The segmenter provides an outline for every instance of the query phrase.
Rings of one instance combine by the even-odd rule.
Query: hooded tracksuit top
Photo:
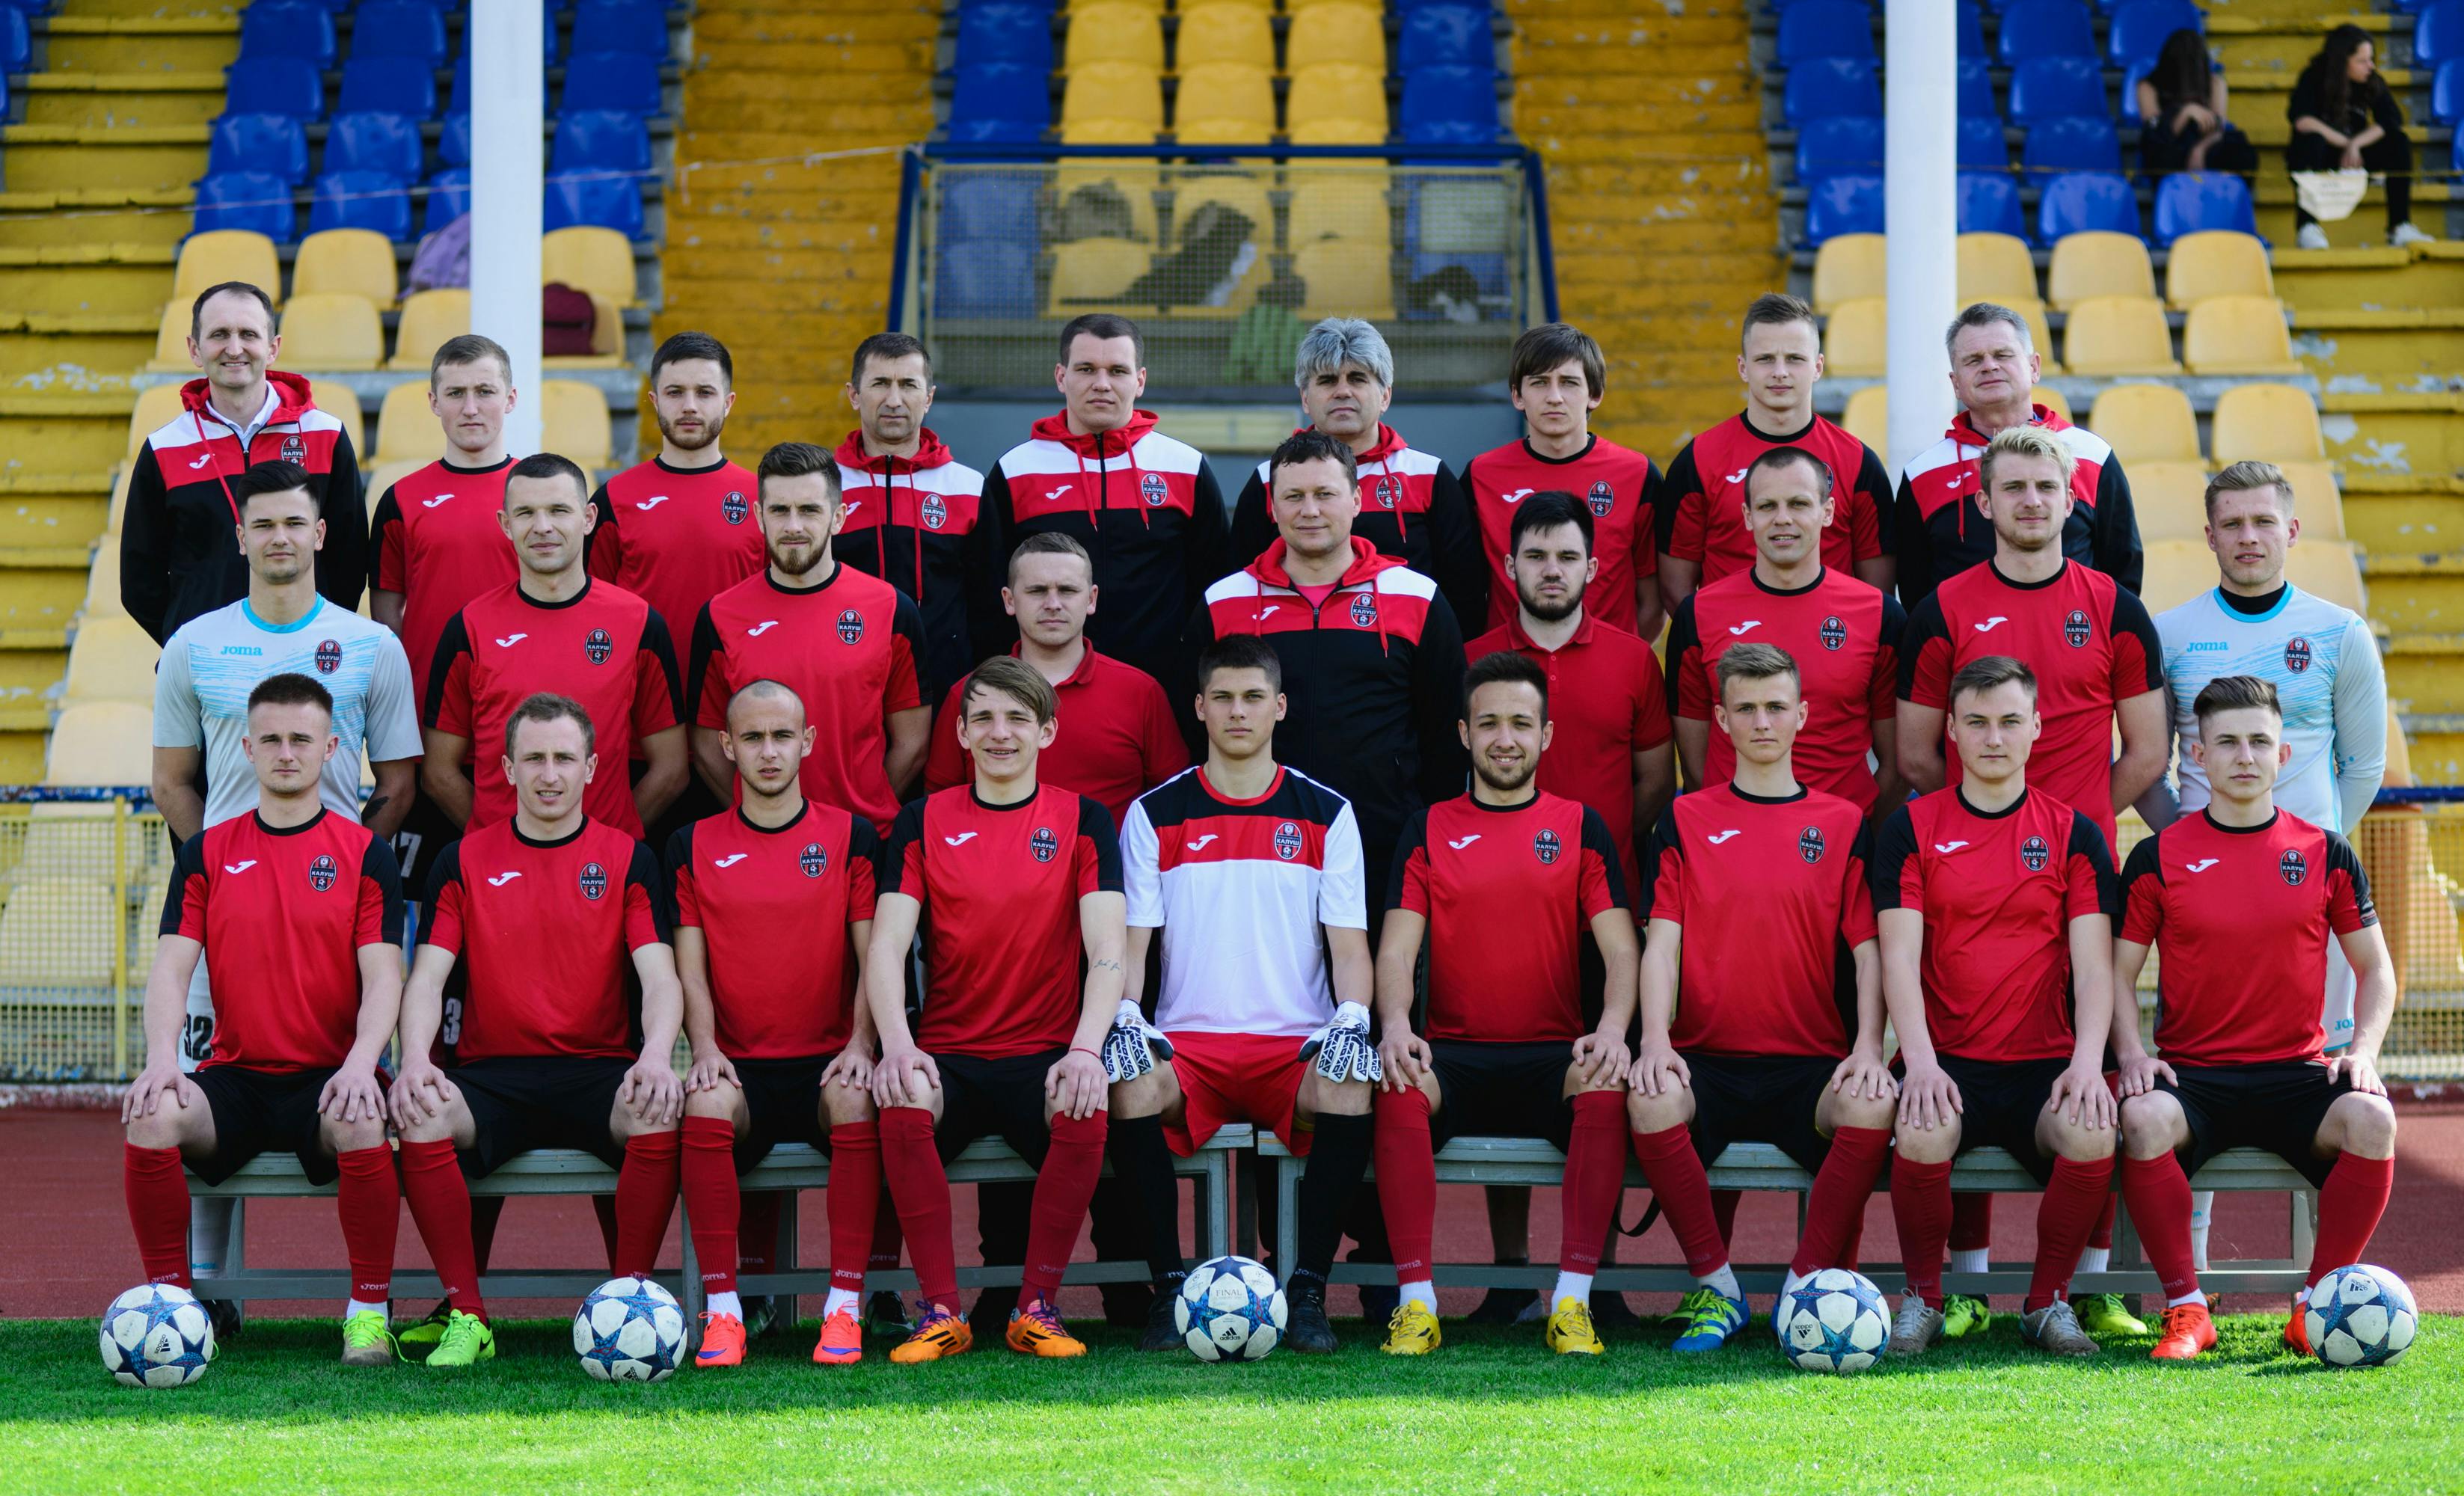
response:
[[[925,631],[925,699],[936,700],[975,665],[970,613],[988,596],[995,621],[1006,623],[997,596],[1002,580],[994,573],[984,548],[989,535],[981,515],[984,474],[956,460],[942,440],[927,427],[913,456],[867,454],[860,430],[849,432],[836,450],[846,518],[832,545],[836,559],[894,585],[916,605]]]

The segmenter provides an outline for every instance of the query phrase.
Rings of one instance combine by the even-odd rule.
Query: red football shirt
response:
[[[209,827],[180,846],[159,929],[201,942],[216,1006],[210,1063],[284,1072],[340,1067],[355,1042],[363,993],[357,954],[363,946],[401,943],[405,905],[391,847],[347,817],[321,809],[315,819],[294,827],[271,828],[253,811]]]
[[[2320,998],[2326,977],[2329,939],[2377,922],[2365,871],[2345,839],[2280,810],[2263,826],[2221,827],[2204,812],[2185,816],[2135,847],[2123,874],[2124,904],[2121,939],[2158,947],[2160,1004],[2156,1040],[2163,1058],[2184,1066],[2238,1066],[2321,1060],[2324,1047]]]
[[[1925,917],[1921,972],[1929,1037],[1937,1052],[1994,1063],[2068,1057],[2073,1044],[2068,928],[2074,918],[2119,912],[2118,886],[2106,842],[2084,814],[2032,787],[2013,805],[1991,814],[1975,811],[1953,787],[1921,797],[1893,811],[1877,840],[1872,883],[1875,910],[1911,909]]]
[[[1414,815],[1399,845],[1386,908],[1411,910],[1428,920],[1427,1038],[1496,1044],[1573,1039],[1582,1034],[1578,943],[1592,917],[1628,904],[1617,847],[1597,811],[1541,791],[1517,806],[1493,807],[1463,795]]]
[[[798,693],[817,736],[799,776],[805,796],[887,825],[899,809],[886,763],[889,715],[922,705],[920,671],[924,643],[920,617],[913,603],[889,583],[835,561],[827,580],[803,589],[781,585],[765,569],[709,601],[695,626],[687,687],[696,727],[725,729],[727,703],[742,686],[766,677]]]
[[[1784,800],[1754,796],[1727,783],[1681,796],[1661,817],[1653,836],[1654,881],[1637,898],[1638,920],[1666,919],[1682,926],[1678,1005],[1671,1030],[1672,1045],[1681,1051],[1738,1055],[1815,1055],[1844,1059],[1855,1033],[1855,989],[1850,952],[1877,935],[1867,878],[1863,807],[1841,797],[1804,789]]]
[[[591,500],[597,521],[588,540],[590,573],[642,596],[675,629],[685,628],[714,596],[764,568],[767,551],[757,520],[758,486],[755,474],[731,462],[697,470],[677,470],[655,458],[609,477]]]
[[[1705,765],[1707,783],[1724,783],[1735,775],[1735,748],[1717,724],[1717,661],[1732,643],[1767,643],[1784,649],[1797,664],[1807,719],[1793,747],[1793,771],[1802,784],[1872,806],[1878,788],[1872,764],[1872,722],[1892,720],[1904,618],[1896,602],[1845,571],[1826,566],[1815,583],[1787,591],[1767,585],[1750,567],[1698,589],[1673,610],[1668,644],[1670,706],[1675,716],[1710,723]]]
[[[1580,453],[1563,459],[1543,457],[1523,440],[1476,455],[1464,468],[1463,482],[1471,496],[1488,573],[1488,612],[1485,628],[1501,627],[1517,609],[1517,593],[1507,567],[1514,505],[1533,492],[1565,491],[1587,502],[1595,517],[1594,553],[1599,569],[1590,588],[1598,615],[1612,627],[1634,632],[1634,598],[1638,578],[1656,578],[1656,513],[1661,500],[1661,475],[1649,457],[1595,435]]]
[[[518,561],[499,521],[504,475],[514,462],[508,458],[493,467],[471,470],[440,460],[396,481],[379,499],[374,514],[372,587],[404,595],[402,636],[419,700],[426,697],[429,673],[447,621],[479,593],[518,581]]]
[[[509,1056],[634,1057],[626,972],[631,951],[669,940],[670,917],[655,859],[647,847],[625,832],[587,817],[574,831],[554,842],[535,842],[509,820],[472,829],[438,854],[419,939],[459,955],[469,981],[459,1034],[444,1036],[462,1061]]]
[[[1792,446],[1811,452],[1827,467],[1832,478],[1835,513],[1820,540],[1823,564],[1848,573],[1856,563],[1883,555],[1881,515],[1894,495],[1889,476],[1878,454],[1846,430],[1817,414],[1805,429],[1786,436],[1765,436],[1741,412],[1689,441],[1666,472],[1660,516],[1661,551],[1700,565],[1699,585],[1750,569],[1757,554],[1744,517],[1745,474],[1767,451]]]
[[[640,598],[611,583],[591,580],[576,596],[556,605],[533,601],[516,585],[501,586],[473,599],[450,620],[442,633],[423,702],[423,726],[470,739],[475,791],[470,828],[508,820],[517,808],[517,795],[499,767],[506,724],[524,698],[545,691],[568,696],[587,710],[594,728],[599,767],[583,797],[586,813],[629,836],[641,834],[641,823],[627,768],[636,741],[678,724],[676,662],[667,626]]]
[[[922,902],[925,989],[917,1045],[928,1052],[998,1059],[1067,1047],[1080,1019],[1083,951],[1079,901],[1089,893],[1123,890],[1116,832],[1102,805],[1090,798],[1047,784],[1018,804],[995,806],[979,802],[971,787],[948,789],[910,803],[899,812],[882,859],[880,892],[906,894]]]
[[[672,880],[676,925],[703,932],[719,1050],[732,1059],[781,1059],[827,1055],[845,1048],[851,1031],[859,955],[850,938],[850,924],[872,918],[878,840],[870,824],[836,807],[807,801],[797,819],[777,829],[758,827],[734,808],[680,828],[670,840],[666,860]],[[793,958],[781,959],[781,937],[793,938]]]
[[[1058,700],[1055,740],[1039,757],[1038,776],[1056,786],[1097,799],[1119,825],[1137,796],[1189,766],[1188,751],[1163,689],[1143,671],[1105,656],[1089,645],[1073,673],[1054,687]],[[972,781],[972,757],[957,739],[960,681],[951,688],[935,719],[925,769],[925,788],[928,794]]]

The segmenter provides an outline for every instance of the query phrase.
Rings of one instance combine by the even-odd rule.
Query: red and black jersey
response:
[[[938,436],[926,427],[912,456],[867,453],[860,431],[850,431],[836,450],[843,500],[843,523],[831,542],[835,559],[896,586],[917,605],[924,644],[918,666],[928,694],[948,690],[975,664],[970,619],[970,595],[990,595],[997,614],[1000,579],[992,576],[986,547],[988,531],[979,521],[984,474],[956,460]]]
[[[1353,534],[1435,581],[1461,622],[1484,617],[1488,575],[1470,501],[1461,482],[1436,455],[1411,448],[1397,432],[1381,423],[1372,447],[1354,455],[1360,509],[1353,523]],[[1231,561],[1238,566],[1256,561],[1278,537],[1268,492],[1270,463],[1262,462],[1242,489],[1231,517]]]
[[[1964,410],[1955,417],[1944,438],[1913,459],[1903,472],[1894,503],[1891,546],[1896,559],[1896,585],[1902,601],[1911,609],[1941,583],[1993,558],[1996,548],[1995,531],[1976,502],[1982,491],[1979,460],[1988,443]],[[2144,561],[2129,486],[2117,454],[2103,440],[2038,404],[2031,422],[2057,436],[2073,455],[2073,510],[2064,525],[2061,543],[2066,557],[2109,576],[2133,594],[2141,590]]]
[[[823,582],[805,588],[783,586],[765,570],[709,600],[695,625],[686,691],[696,727],[725,730],[727,703],[742,686],[766,678],[787,686],[803,700],[807,722],[817,727],[813,750],[803,761],[799,779],[804,795],[886,825],[899,809],[886,764],[889,715],[923,705],[919,675],[923,648],[921,623],[914,605],[890,584],[839,563]]]
[[[1778,589],[1764,583],[1751,567],[1697,589],[1673,609],[1667,646],[1669,708],[1674,716],[1711,723],[1705,764],[1706,783],[1719,784],[1734,777],[1735,747],[1717,724],[1717,661],[1732,644],[1760,643],[1779,646],[1796,662],[1807,718],[1793,745],[1793,771],[1799,783],[1872,806],[1879,787],[1868,757],[1873,749],[1873,722],[1893,720],[1905,618],[1896,601],[1845,571],[1826,565],[1816,581],[1801,588]]]
[[[672,628],[685,628],[714,596],[764,568],[767,550],[758,523],[758,484],[754,474],[732,462],[693,470],[674,469],[656,457],[607,478],[591,499],[596,523],[589,537],[589,572],[644,598]]]
[[[2378,922],[2365,871],[2343,837],[2279,809],[2266,825],[2248,827],[2219,826],[2205,811],[2184,816],[2135,847],[2123,872],[2123,907],[2120,938],[2158,949],[2159,1012],[2155,1035],[2159,1053],[2173,1064],[2204,1067],[2259,1065],[2320,1060],[2324,1049],[2320,996],[2325,982],[2330,940]]]
[[[1519,609],[1507,623],[1473,641],[1464,651],[1468,662],[1501,650],[1518,653],[1538,663],[1549,677],[1549,715],[1555,729],[1537,774],[1540,788],[1598,810],[1610,829],[1629,889],[1637,887],[1640,872],[1636,845],[1634,755],[1662,746],[1673,737],[1660,665],[1649,645],[1629,631],[1605,627],[1587,610],[1573,638],[1553,651],[1534,644],[1524,631]]]
[[[1058,706],[1054,741],[1038,758],[1038,778],[1055,786],[1089,796],[1102,803],[1118,826],[1138,796],[1189,766],[1189,755],[1179,725],[1161,686],[1141,671],[1105,656],[1089,644],[1073,674],[1054,686]],[[935,721],[924,770],[927,794],[972,782],[972,757],[957,739],[960,679],[951,685]]]
[[[1677,1008],[1670,1034],[1674,1048],[1717,1054],[1846,1056],[1855,1033],[1853,949],[1877,937],[1868,877],[1864,807],[1838,796],[1806,789],[1780,799],[1751,795],[1728,782],[1680,796],[1659,821],[1652,839],[1652,880],[1637,889],[1637,921],[1666,920],[1683,926]]]
[[[879,843],[870,824],[842,809],[807,800],[798,818],[778,828],[760,828],[734,808],[682,827],[670,840],[665,860],[671,879],[675,925],[702,931],[719,1049],[731,1059],[786,1059],[835,1053],[847,1045],[851,1032],[860,956],[848,927],[872,918]]]
[[[378,500],[373,518],[371,588],[403,596],[402,637],[419,700],[426,700],[428,678],[446,624],[455,612],[483,592],[517,582],[518,561],[500,520],[504,477],[514,461],[508,458],[491,467],[472,470],[440,460],[396,480]]]
[[[216,1004],[209,1062],[276,1072],[340,1067],[355,1042],[363,991],[357,954],[362,947],[402,942],[405,902],[391,847],[349,818],[321,809],[314,819],[293,827],[269,827],[254,811],[216,824],[180,846],[160,923],[160,933],[200,941]]]
[[[1161,680],[1173,672],[1182,622],[1204,588],[1229,565],[1226,517],[1220,490],[1201,451],[1156,430],[1156,416],[1139,409],[1120,429],[1099,433],[1072,433],[1061,413],[1034,422],[1029,439],[1005,453],[984,482],[981,522],[991,527],[985,594],[974,599],[975,655],[979,659],[997,653],[1011,641],[997,591],[1011,552],[1029,535],[1052,530],[1077,539],[1088,551],[1103,605],[1088,619],[1088,638],[1110,654]]]
[[[1918,798],[1892,812],[1877,840],[1871,885],[1876,912],[1905,908],[1919,913],[1925,920],[1921,971],[1929,1036],[1936,1051],[1982,1061],[2006,1062],[2068,1057],[2073,1044],[2068,935],[2070,921],[2098,913],[2116,915],[2121,901],[2110,851],[2099,829],[2084,814],[2032,787],[2008,808],[1991,813],[1976,811],[1951,787]]]
[[[879,891],[907,894],[922,903],[925,988],[917,1045],[928,1052],[996,1058],[1036,1053],[1067,1045],[1081,1018],[1083,945],[1079,902],[1092,892],[1123,891],[1116,829],[1099,802],[1056,786],[1040,784],[1034,797],[1011,805],[986,805],[968,787],[949,789],[910,803],[900,811],[882,856]]]
[[[1659,513],[1661,552],[1700,565],[1699,586],[1752,568],[1757,553],[1744,516],[1746,473],[1764,453],[1783,446],[1811,451],[1829,471],[1836,512],[1821,537],[1821,560],[1826,566],[1849,573],[1857,563],[1883,556],[1881,517],[1893,495],[1888,473],[1875,451],[1840,427],[1816,414],[1805,429],[1786,436],[1766,436],[1741,412],[1689,441],[1667,470]]]
[[[551,604],[533,600],[517,584],[495,588],[473,599],[449,620],[440,638],[423,702],[422,725],[470,740],[474,784],[472,828],[511,818],[517,807],[516,792],[498,768],[506,724],[524,698],[544,691],[565,695],[584,706],[594,726],[599,767],[583,797],[589,816],[631,836],[642,827],[627,769],[637,741],[678,724],[678,671],[667,625],[642,599],[609,583],[590,580],[572,599]]]
[[[1513,807],[1489,806],[1466,795],[1438,803],[1413,818],[1397,849],[1385,908],[1409,910],[1428,919],[1427,1011],[1422,1032],[1430,1039],[1498,1043],[1573,1040],[1584,1032],[1578,965],[1579,941],[1594,916],[1628,905],[1617,847],[1600,816],[1578,803],[1543,792]]]
[[[551,843],[530,839],[510,820],[473,828],[437,853],[419,940],[458,954],[468,979],[460,1032],[451,1037],[459,1059],[561,1055],[630,1058],[635,1041],[626,976],[632,951],[670,940],[671,916],[657,862],[644,843],[587,816],[575,830]]]
[[[2037,708],[2044,725],[2027,764],[2030,785],[2089,815],[2109,845],[2115,840],[2116,811],[2110,797],[2114,714],[2121,703],[2164,689],[2163,649],[2155,627],[2139,599],[2102,573],[2067,561],[2059,572],[2040,583],[2009,582],[1991,562],[1961,572],[1917,605],[1910,617],[1901,658],[1900,697],[1948,712],[1950,681],[1972,659],[1992,655],[2012,656],[2028,665],[2037,677]],[[1948,785],[1958,784],[1963,771],[1955,750],[1946,747]]]
[[[1589,590],[1595,614],[1612,627],[1634,632],[1637,582],[1656,578],[1658,512],[1662,500],[1662,477],[1649,457],[1594,434],[1580,453],[1565,458],[1543,457],[1526,439],[1481,453],[1466,464],[1463,479],[1473,505],[1485,561],[1487,606],[1484,629],[1499,627],[1516,610],[1518,594],[1507,568],[1514,505],[1534,492],[1565,491],[1587,503],[1595,519],[1592,553],[1599,565]]]

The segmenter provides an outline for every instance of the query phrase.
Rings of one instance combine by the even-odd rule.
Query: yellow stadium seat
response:
[[[1151,131],[1162,129],[1164,114],[1159,67],[1117,60],[1089,62],[1070,71],[1065,89],[1061,116],[1063,127],[1098,121],[1126,121],[1144,125]]]
[[[1177,71],[1185,75],[1192,67],[1221,63],[1243,63],[1259,67],[1271,74],[1277,64],[1269,11],[1244,4],[1205,2],[1180,9],[1174,53]]]
[[[2296,513],[2304,539],[2343,539],[2346,535],[2340,487],[2330,465],[2323,461],[2284,462],[2278,465],[2295,495]],[[2135,472],[2131,474],[2135,492],[2137,479]]]
[[[2094,230],[2066,235],[2055,243],[2047,278],[2047,300],[2056,308],[2067,312],[2082,300],[2096,297],[2154,297],[2155,289],[2152,267],[2145,243],[2133,234]]]
[[[2349,541],[2304,536],[2286,552],[2286,577],[2298,587],[2360,613],[2367,613],[2366,592],[2360,567],[2357,547]]]
[[[2137,464],[2145,461],[2174,461],[2198,463],[2202,460],[2195,415],[2184,392],[2168,385],[2124,384],[2108,386],[2096,397],[2086,427],[2111,445],[2136,477]]]
[[[2215,459],[2220,467],[2236,461],[2314,462],[2322,458],[2324,451],[2319,413],[2311,395],[2296,386],[2253,383],[2230,387],[2217,398],[2212,417],[2212,435]]]
[[[2234,231],[2201,231],[2178,237],[2169,248],[2166,288],[2167,300],[2177,310],[2186,310],[2199,301],[2217,295],[2247,295],[2272,298],[2276,296],[2266,245],[2255,236]]]
[[[2218,576],[2213,557],[2202,539],[2174,539],[2145,540],[2142,601],[2151,615],[2158,614],[2202,594],[2216,585]]]
[[[2040,300],[2032,253],[2024,240],[2011,235],[1989,232],[1965,232],[1956,236],[1956,296],[1962,304],[1982,300],[2005,303]]]
[[[95,701],[122,701],[150,705],[154,698],[155,670],[161,649],[140,625],[125,616],[114,619],[99,619],[80,627],[70,649],[63,700],[71,704]]]
[[[50,802],[29,805],[22,853],[9,879],[12,883],[38,878],[85,880],[108,884],[114,880],[116,837],[113,805],[104,802]],[[143,870],[145,846],[132,837],[126,848],[132,869]]]
[[[325,294],[293,297],[284,309],[281,324],[282,345],[278,362],[286,368],[306,370],[364,371],[376,369],[384,358],[384,335],[376,305],[363,297],[350,295]]]
[[[2093,297],[2077,303],[2070,311],[2064,347],[2064,363],[2071,373],[2082,375],[2173,375],[2181,372],[2181,364],[2173,358],[2171,340],[2162,303],[2152,297]]]
[[[1393,229],[1389,198],[1390,177],[1382,166],[1366,169],[1314,164],[1290,168],[1289,244],[1294,250],[1325,238],[1368,238],[1383,243],[1392,242]]]
[[[2208,473],[2203,465],[2192,461],[2130,459],[2126,465],[2134,509],[2143,543],[2163,539],[2202,539],[2205,533],[2204,494]]]
[[[1825,369],[1833,377],[1882,376],[1887,370],[1887,307],[1883,297],[1866,297],[1844,301],[1830,314],[1824,337]]]
[[[1177,121],[1172,133],[1177,143],[1185,144],[1238,145],[1267,143],[1273,132],[1270,126],[1251,118],[1210,117]]]
[[[187,351],[187,339],[192,324],[191,304],[177,301],[165,304],[158,328],[158,340],[154,357],[144,365],[147,372],[195,373],[195,365]]]
[[[548,232],[542,239],[542,283],[561,282],[608,299],[620,307],[629,307],[638,303],[638,279],[631,242],[619,231],[595,226],[575,226]]]
[[[1155,169],[1124,162],[1094,160],[1061,165],[1051,177],[1057,240],[1093,236],[1084,219],[1111,224],[1125,209],[1133,238],[1151,243],[1157,235],[1158,218],[1155,197],[1161,178]]]
[[[106,535],[116,538],[111,543],[115,544],[124,515],[130,485],[134,472],[133,463],[121,467],[115,479],[107,513]]]
[[[1179,178],[1174,187],[1174,236],[1182,238],[1200,209],[1208,203],[1219,204],[1249,218],[1255,240],[1263,251],[1271,246],[1275,218],[1263,175],[1209,173]]]
[[[398,384],[387,390],[381,406],[378,424],[378,448],[374,455],[379,462],[412,461],[430,462],[446,456],[447,444],[442,426],[429,406],[429,384],[422,381]]]
[[[1878,452],[1888,452],[1887,385],[1876,384],[1858,390],[1849,396],[1839,422],[1843,429]]]
[[[2187,314],[2183,341],[2186,365],[2192,374],[2301,374],[2306,366],[2293,357],[2282,307],[2274,297],[2241,295],[2209,297],[2195,303]]]
[[[1886,237],[1878,233],[1855,233],[1833,236],[1817,249],[1813,276],[1813,302],[1817,312],[1826,316],[1845,301],[1864,297],[1881,297],[1886,296]]]
[[[384,234],[364,229],[335,229],[313,233],[300,241],[294,266],[293,295],[335,293],[362,296],[384,310],[392,308],[400,295],[394,246]]]
[[[1160,6],[1099,2],[1070,8],[1062,65],[1063,74],[1073,78],[1093,64],[1126,64],[1148,73],[1161,74],[1165,63],[1163,33],[1158,15]]]
[[[1089,119],[1081,121],[1065,121],[1060,128],[1060,143],[1074,145],[1140,145],[1154,143],[1159,133],[1159,126],[1137,121],[1111,119]]]
[[[132,458],[152,432],[179,416],[184,408],[180,383],[165,383],[146,386],[139,391],[129,426],[126,455]]]
[[[1357,62],[1308,62],[1292,68],[1287,98],[1287,127],[1297,144],[1306,131],[1313,143],[1382,143],[1389,126],[1384,73]],[[1324,138],[1330,134],[1367,134],[1374,126],[1375,140],[1337,141]]]
[[[2039,356],[2040,373],[2049,376],[2064,373],[2066,368],[2057,357],[2045,303],[2040,300],[2031,299],[2014,299],[2004,304],[2020,315],[2030,329],[2032,344]]]
[[[396,353],[388,368],[429,370],[437,347],[450,339],[471,332],[471,301],[468,290],[455,288],[418,292],[404,300],[396,336]]]
[[[111,988],[127,923],[127,909],[115,897],[111,883],[93,879],[33,878],[19,881],[0,916],[0,986],[28,987]]]
[[[1112,303],[1153,266],[1149,249],[1135,242],[1110,238],[1095,238],[1061,245],[1054,249],[1047,317],[1065,319]]]
[[[335,416],[343,426],[350,438],[354,452],[363,456],[366,452],[363,415],[360,396],[351,386],[337,381],[311,380],[312,400],[318,408]]]
[[[191,312],[195,297],[210,286],[229,281],[241,281],[259,287],[279,305],[283,297],[276,245],[269,236],[251,231],[220,230],[191,234],[180,247],[171,302],[187,317]]]
[[[1289,125],[1285,133],[1291,143],[1301,145],[1376,145],[1385,143],[1388,132],[1382,121],[1364,119],[1336,118],[1317,118]]]
[[[581,381],[543,381],[540,399],[545,449],[562,454],[583,467],[604,467],[611,460],[612,441],[611,421],[605,398],[597,386]]]
[[[2034,403],[2044,407],[2067,421],[2075,421],[2075,417],[2066,397],[2057,386],[2040,384],[2034,387],[2031,398]]]
[[[1286,55],[1294,71],[1311,59],[1344,58],[1384,71],[1387,57],[1385,28],[1381,8],[1350,0],[1315,5],[1293,15],[1287,37]],[[1190,55],[1184,40],[1182,56]]]
[[[1246,139],[1264,142],[1277,128],[1272,69],[1253,62],[1225,62],[1204,61],[1181,68],[1177,117],[1185,121],[1235,121],[1254,131]]]
[[[380,463],[368,471],[364,486],[364,497],[371,517],[385,491],[404,478],[418,471],[434,459],[405,459]]]
[[[1306,284],[1298,316],[1305,321],[1336,315],[1380,321],[1395,317],[1391,256],[1389,245],[1372,240],[1326,239],[1300,248],[1294,253],[1293,271]]]
[[[1322,4],[1358,3],[1358,0],[1286,0],[1286,10],[1295,14]]]
[[[586,355],[545,356],[541,361],[543,370],[625,367],[623,312],[612,300],[596,293],[590,293],[595,314],[592,331],[592,352]],[[432,360],[432,352],[418,365],[425,369]]]
[[[63,711],[55,722],[50,742],[46,783],[56,785],[144,785],[151,782],[152,707],[124,701],[99,701],[75,704]]]
[[[121,596],[121,539],[116,534],[106,534],[95,550],[89,571],[89,583],[79,616],[82,625],[107,619],[127,617]]]

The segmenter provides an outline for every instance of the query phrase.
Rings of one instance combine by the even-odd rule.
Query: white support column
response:
[[[513,359],[512,381],[520,398],[504,429],[507,451],[517,457],[537,452],[541,445],[541,264],[544,96],[543,55],[544,0],[488,0],[470,8],[466,24],[473,28],[473,206],[471,255],[473,329],[502,343]]]
[[[1894,475],[1908,459],[1940,437],[1953,409],[1942,333],[1956,310],[1956,28],[1952,0],[1887,0],[1885,35],[1889,451],[1886,456]]]

